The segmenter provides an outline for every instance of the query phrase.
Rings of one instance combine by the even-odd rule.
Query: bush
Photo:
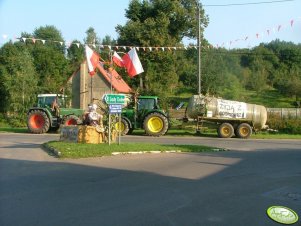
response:
[[[16,114],[12,115],[4,115],[4,114],[0,116],[0,126],[3,127],[26,127],[26,115],[21,114],[19,115]]]
[[[301,119],[299,118],[291,118],[293,117],[283,118],[283,119],[277,114],[270,114],[268,118],[268,122],[267,123],[271,129],[273,129],[277,130],[281,133],[294,134],[301,134]]]
[[[299,119],[300,120],[294,119],[288,119],[284,120],[285,122],[285,129],[284,127],[283,132],[290,134],[301,134],[301,120]]]
[[[0,127],[8,127],[9,126],[7,121],[5,115],[1,113],[0,116]]]

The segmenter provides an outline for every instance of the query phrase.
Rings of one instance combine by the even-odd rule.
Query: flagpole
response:
[[[110,69],[113,69],[113,56],[112,51],[111,49],[109,53],[110,61]],[[110,90],[112,94],[112,75],[111,70],[109,70],[110,76]]]
[[[110,63],[110,67],[108,71],[109,71],[110,79],[110,92],[112,95],[112,71],[111,73],[112,65],[112,52],[111,49],[109,53]],[[109,131],[108,142],[110,146],[111,142],[111,132],[112,134],[111,127],[111,114],[109,109]]]
[[[91,103],[93,103],[93,77],[95,76],[91,76]],[[95,37],[93,40],[93,45],[95,48]],[[98,60],[99,62],[99,59]]]
[[[91,100],[90,103],[94,102],[93,101],[93,76],[90,76],[90,86],[91,92],[90,90],[91,95],[90,96]]]
[[[198,1],[197,6],[197,27],[198,25],[197,30],[198,34],[197,35],[197,42],[198,58],[197,56],[198,62],[198,93],[200,96],[201,92],[201,39],[200,22],[200,4]]]

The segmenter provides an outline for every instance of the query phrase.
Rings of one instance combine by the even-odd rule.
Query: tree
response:
[[[63,85],[71,74],[73,72],[70,69],[68,60],[66,59],[64,55],[51,48],[43,47],[45,46],[40,46],[34,50],[33,56],[35,60],[34,61],[36,70],[39,76],[39,81],[38,83],[41,93],[58,93]]]
[[[84,39],[84,43],[90,45],[99,45],[100,43],[100,39],[98,38],[94,28],[93,27],[89,27],[87,31],[86,32],[87,37]]]
[[[72,45],[67,49],[68,54],[68,58],[69,58],[72,69],[72,71],[73,71],[77,70],[80,66],[80,64],[84,61],[85,57],[85,51],[83,46],[79,41],[75,40],[70,44]]]
[[[65,56],[65,47],[60,43],[64,43],[64,40],[61,35],[61,32],[53,26],[46,26],[35,29],[33,36],[38,39],[42,39],[49,40],[44,44],[40,43],[30,44],[26,43],[26,46],[29,48],[34,59],[35,70],[39,76],[38,83],[39,88],[41,93],[58,93],[66,81],[73,71],[68,59]]]
[[[290,69],[290,70],[283,68],[279,72],[278,77],[281,77],[277,83],[277,87],[280,92],[286,96],[288,96],[295,97],[296,101],[298,101],[300,96],[301,96],[301,69],[298,67],[296,66]]]
[[[106,35],[102,40],[102,42],[101,42],[103,46],[107,46],[106,47],[101,49],[100,52],[101,58],[105,61],[109,63],[110,63],[112,54],[112,49],[107,47],[110,46],[115,46],[116,44],[117,43],[115,39],[114,39],[108,35]]]
[[[224,98],[226,99],[237,100],[242,100],[243,98],[243,94],[242,96],[243,90],[243,88],[237,76],[229,73],[226,73],[225,80],[224,79],[223,84],[220,88],[218,93]]]
[[[24,45],[20,44],[14,44],[10,42],[2,47],[0,51],[0,67],[1,95],[1,100],[3,100],[1,107],[1,112],[9,112],[12,114],[21,115],[25,113],[27,109],[31,106],[35,97],[37,90],[37,75],[34,68],[33,59],[28,50]]]
[[[196,13],[197,5],[195,0],[187,0],[183,1],[177,0],[157,0],[147,1],[131,0],[129,7],[126,11],[127,23],[123,26],[119,25],[115,28],[119,35],[118,40],[119,45],[136,46],[182,46],[182,41],[184,37],[196,38],[196,24],[197,26]],[[176,53],[165,51],[166,52],[152,50],[145,52],[138,52],[145,72],[133,79],[132,85],[140,87],[149,93],[152,92],[163,95],[173,91],[178,85],[179,77],[177,73],[177,58]],[[202,29],[207,26],[208,20],[202,9],[201,14]]]
[[[32,36],[39,39],[46,40],[48,40],[44,43],[51,48],[54,48],[59,51],[63,54],[65,53],[65,47],[63,46],[64,40],[61,33],[55,26],[51,25],[45,25],[47,26],[42,26],[40,27],[35,29]]]
[[[197,66],[196,68],[197,62],[197,53],[195,49],[194,48],[190,48],[185,51],[181,51],[177,52],[176,57],[176,71],[179,77],[179,81],[185,88],[185,90],[189,90],[195,92],[196,92],[198,88],[197,85]]]

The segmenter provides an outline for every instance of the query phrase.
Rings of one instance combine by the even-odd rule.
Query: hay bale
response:
[[[104,132],[98,132],[94,126],[79,126],[78,133],[78,143],[87,143],[96,144],[103,143],[104,141]]]

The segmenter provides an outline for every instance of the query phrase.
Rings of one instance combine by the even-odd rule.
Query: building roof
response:
[[[133,91],[117,72],[113,69],[112,71],[111,69],[112,81],[112,87],[119,93],[130,93]],[[109,72],[105,69],[104,69],[102,64],[101,63],[97,65],[97,67],[99,71],[108,82],[110,85],[111,81],[111,77]],[[74,72],[68,79],[67,81],[70,81],[80,70],[80,68]],[[86,60],[82,63],[86,64]],[[63,88],[64,87],[61,87],[61,91]]]
[[[122,93],[128,93],[132,92],[132,90],[128,85],[122,78],[114,69],[110,68],[110,73],[106,70],[104,69],[102,64],[98,64],[97,67],[99,71],[108,82],[111,83],[112,81],[112,86],[117,92]]]

